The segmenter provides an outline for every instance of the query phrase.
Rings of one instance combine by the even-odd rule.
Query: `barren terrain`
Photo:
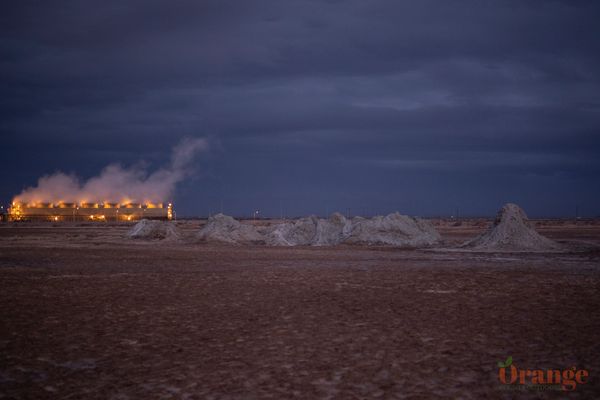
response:
[[[0,224],[0,398],[129,399],[274,399],[467,398],[600,398],[600,224],[593,221],[536,221],[537,231],[574,249],[564,253],[484,253],[447,250],[401,250],[392,248],[351,246],[276,248],[261,246],[229,246],[194,242],[191,238],[201,221],[178,222],[189,238],[180,242],[141,241],[123,238],[131,225],[57,224]],[[582,368],[590,371],[589,381],[570,393],[551,391],[508,392],[500,387],[497,363],[510,356],[519,368]],[[436,220],[435,224],[449,248],[483,231],[489,220]]]

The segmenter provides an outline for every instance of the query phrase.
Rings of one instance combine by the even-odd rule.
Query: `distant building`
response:
[[[55,204],[42,202],[34,203],[13,202],[8,211],[8,220],[13,221],[53,221],[57,222],[64,221],[95,221],[99,222],[108,221],[134,221],[142,219],[171,220],[173,216],[173,210],[171,202],[166,207],[161,203],[128,203],[124,204],[112,203],[72,203],[62,202]]]

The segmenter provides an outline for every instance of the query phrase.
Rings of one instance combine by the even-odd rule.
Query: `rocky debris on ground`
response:
[[[344,242],[349,243],[375,245],[390,245],[398,247],[421,247],[430,246],[440,242],[441,238],[431,223],[423,219],[402,215],[396,212],[385,216],[378,216],[371,218],[353,218],[351,234]]]
[[[560,250],[561,246],[557,243],[539,234],[533,227],[524,211],[517,204],[509,203],[503,206],[499,211],[493,223],[486,232],[463,244],[462,247],[479,250],[502,251],[552,251]]]
[[[230,216],[222,214],[218,214],[210,217],[205,225],[200,230],[197,235],[197,239],[208,241],[221,242],[233,244],[242,244],[259,243],[264,242],[264,238],[257,230],[254,226],[241,223]]]
[[[339,213],[335,213],[325,220],[314,216],[307,217],[281,223],[259,230],[250,225],[242,224],[230,217],[224,216],[218,217],[222,220],[218,227],[209,219],[209,223],[201,231],[200,236],[205,237],[209,231],[211,239],[228,243],[261,242],[273,246],[327,246],[345,243],[354,244],[381,245],[390,245],[398,247],[419,247],[430,246],[440,241],[440,235],[430,223],[422,219],[405,216],[395,213],[384,216],[369,218],[356,217],[351,220]]]
[[[179,232],[172,222],[143,219],[135,224],[127,234],[128,238],[138,239],[157,240],[161,240],[165,239],[170,240],[175,240],[180,237]]]

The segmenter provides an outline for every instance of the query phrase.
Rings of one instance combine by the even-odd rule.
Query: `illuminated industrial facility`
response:
[[[98,222],[113,221],[134,221],[143,219],[170,220],[173,218],[173,210],[171,202],[165,207],[163,203],[127,203],[123,204],[106,202],[104,203],[94,203],[84,202],[78,203],[60,202],[55,204],[43,202],[31,203],[27,203],[14,201],[8,211],[8,219],[11,221],[52,221],[57,222],[61,221],[65,222],[70,221],[94,221]]]

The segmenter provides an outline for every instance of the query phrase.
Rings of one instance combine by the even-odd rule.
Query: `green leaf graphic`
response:
[[[504,363],[500,361],[501,362],[497,362],[497,366],[500,368],[505,368],[511,365],[513,360],[512,357],[513,356],[509,356]]]

